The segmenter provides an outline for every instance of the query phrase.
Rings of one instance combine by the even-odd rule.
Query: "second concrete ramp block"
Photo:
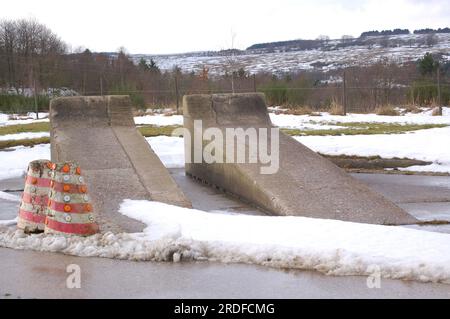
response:
[[[272,174],[262,173],[267,164],[262,163],[258,157],[257,163],[250,163],[249,150],[254,147],[255,142],[247,138],[240,146],[236,139],[236,145],[227,150],[226,146],[215,150],[215,156],[224,160],[220,162],[206,162],[203,157],[199,160],[198,156],[213,139],[211,135],[205,140],[203,134],[210,128],[218,129],[225,138],[227,129],[242,129],[245,133],[248,128],[267,129],[267,142],[269,151],[273,141],[269,131],[273,127],[265,103],[264,94],[247,94],[190,95],[184,97],[184,124],[189,134],[185,135],[186,170],[187,174],[218,187],[275,215],[292,215],[376,224],[396,225],[417,223],[416,219],[378,193],[370,189],[364,184],[358,181],[329,161],[295,140],[279,131],[278,144],[279,157],[278,170]],[[246,151],[247,161],[229,163],[225,159],[232,148],[235,152],[241,145]]]

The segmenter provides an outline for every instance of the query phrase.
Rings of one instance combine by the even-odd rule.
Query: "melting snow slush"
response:
[[[167,261],[194,260],[205,260],[225,262],[238,262],[297,269],[312,269],[331,275],[370,275],[376,268],[384,278],[391,278],[450,283],[450,235],[397,227],[363,224],[331,220],[296,217],[253,216],[224,213],[210,213],[198,210],[178,207],[157,202],[126,200],[122,203],[120,210],[122,214],[141,221],[147,225],[143,233],[129,234],[100,234],[85,238],[69,238],[54,236],[34,235],[28,236],[19,231],[4,227],[0,232],[0,246],[21,249],[60,252],[73,255],[103,257],[136,260]]]

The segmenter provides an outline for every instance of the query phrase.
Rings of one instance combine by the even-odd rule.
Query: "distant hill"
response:
[[[395,31],[396,34],[386,34],[380,35],[372,34],[356,38],[346,37],[342,39],[303,40],[280,41],[253,45],[244,50],[235,50],[211,51],[164,55],[151,55],[145,54],[133,55],[134,62],[138,63],[140,58],[153,59],[161,70],[171,70],[176,65],[184,71],[198,73],[202,71],[204,67],[209,68],[209,75],[222,74],[229,68],[229,55],[234,54],[235,68],[242,68],[249,73],[268,72],[278,74],[290,72],[306,71],[324,72],[348,66],[370,64],[385,59],[401,64],[410,61],[415,61],[427,52],[442,55],[445,59],[450,61],[450,33],[443,32],[437,33],[417,30],[416,34],[403,31]]]
[[[300,40],[279,41],[275,42],[263,43],[255,44],[247,48],[246,50],[256,50],[272,48],[285,47],[297,47],[304,50],[318,48],[322,45],[322,41],[318,40],[304,40],[298,39]]]

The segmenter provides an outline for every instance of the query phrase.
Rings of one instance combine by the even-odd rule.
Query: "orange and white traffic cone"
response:
[[[71,162],[65,162],[63,163],[53,164],[53,177],[51,183],[51,189],[49,195],[46,221],[45,222],[45,233],[56,234],[86,236],[93,235],[99,231],[99,228],[95,221],[93,210],[89,197],[87,193],[87,188],[79,166],[75,163]]]
[[[35,160],[29,164],[25,181],[25,185],[21,203],[19,210],[18,223],[18,228],[22,229],[27,233],[41,232],[44,231],[45,222],[48,198],[50,188],[53,164],[47,160]]]

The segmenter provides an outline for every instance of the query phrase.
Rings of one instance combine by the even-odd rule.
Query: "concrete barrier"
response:
[[[219,128],[223,135],[226,136],[226,128],[244,128],[269,129],[273,127],[265,105],[264,94],[220,94],[216,95],[195,95],[185,96],[183,100],[184,114],[184,124],[190,134],[185,137],[186,174],[218,187],[275,215],[293,215],[367,223],[396,225],[416,223],[418,221],[396,205],[353,178],[335,165],[287,135],[279,132],[279,170],[273,174],[261,174],[261,169],[266,166],[258,159],[257,163],[229,163],[223,160],[224,163],[206,163],[204,159],[199,162],[194,161],[194,154],[211,141],[202,139],[201,143],[195,142],[195,134],[204,133],[207,128]],[[226,158],[228,152],[225,146],[220,152],[219,157]],[[248,153],[250,147],[249,140],[245,140],[245,149]],[[202,128],[195,125],[195,120],[202,120]],[[270,146],[271,137],[269,132],[268,141]],[[234,151],[240,146],[236,144]]]
[[[53,162],[75,161],[82,167],[89,189],[92,202],[102,231],[125,231],[134,232],[143,230],[144,224],[124,216],[117,212],[122,199],[148,199],[186,207],[190,207],[191,203],[185,196],[141,134],[136,130],[131,110],[131,104],[128,96],[87,97],[79,96],[52,99],[50,105],[51,139],[51,154]]]

